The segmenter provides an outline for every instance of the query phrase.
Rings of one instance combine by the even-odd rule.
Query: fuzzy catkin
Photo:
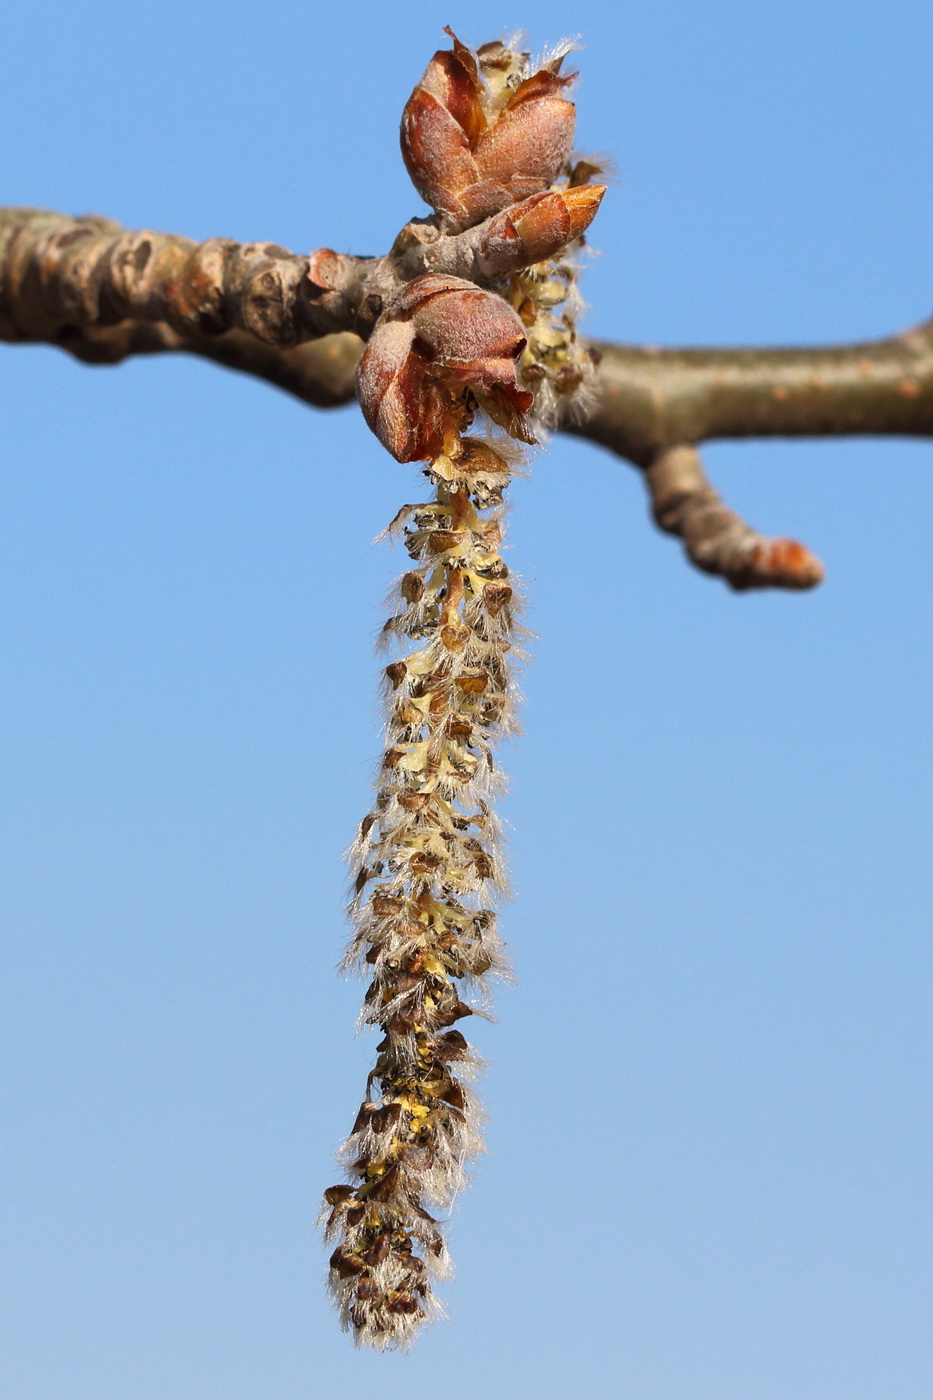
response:
[[[379,1348],[406,1343],[422,1321],[438,1311],[429,1276],[448,1272],[447,1250],[432,1210],[449,1208],[464,1179],[464,1164],[481,1146],[477,1131],[478,1106],[465,1084],[477,1061],[457,1023],[474,1012],[462,992],[482,993],[486,977],[505,968],[491,902],[504,883],[497,821],[490,802],[499,782],[491,747],[514,724],[514,688],[509,672],[516,602],[508,569],[501,556],[501,500],[511,469],[503,456],[484,442],[468,438],[455,440],[426,470],[436,488],[434,500],[406,508],[394,525],[403,528],[412,567],[398,583],[399,608],[384,630],[418,645],[386,668],[386,746],[373,809],[363,821],[352,853],[356,893],[351,909],[355,932],[347,963],[372,971],[362,1019],[384,1031],[367,1095],[342,1154],[353,1183],[328,1189],[328,1234],[339,1243],[331,1257],[331,1283],[345,1324],[359,1341]]]
[[[383,1031],[365,1098],[341,1155],[349,1181],[325,1191],[324,1221],[331,1244],[330,1283],[345,1326],[359,1343],[380,1349],[408,1345],[423,1322],[439,1313],[432,1278],[450,1271],[437,1211],[448,1211],[465,1178],[465,1164],[481,1147],[478,1105],[467,1085],[479,1063],[457,1023],[481,1010],[487,978],[505,969],[492,903],[505,890],[499,830],[492,802],[501,784],[491,750],[514,727],[516,598],[502,554],[502,496],[521,451],[511,439],[528,443],[586,397],[593,361],[577,334],[577,250],[605,189],[588,185],[596,165],[570,161],[575,107],[562,95],[572,79],[557,76],[565,44],[533,72],[527,55],[497,42],[472,54],[452,35],[454,51],[437,53],[405,109],[401,141],[410,175],[435,208],[441,235],[498,211],[481,248],[487,271],[500,268],[499,280],[482,289],[462,279],[439,275],[415,276],[384,311],[360,363],[358,396],[369,426],[398,461],[424,460],[435,498],[401,510],[389,530],[403,533],[412,566],[399,581],[395,611],[383,634],[413,648],[386,668],[386,743],[373,806],[351,851],[355,892],[350,914],[355,930],[346,963],[371,975],[361,1019]],[[462,436],[480,409],[490,422],[489,438]],[[521,257],[548,253],[549,260],[522,266]]]
[[[372,974],[361,1019],[384,1032],[365,1098],[340,1156],[353,1183],[332,1186],[325,1194],[326,1235],[336,1246],[330,1258],[330,1283],[344,1326],[360,1344],[380,1349],[408,1346],[422,1323],[441,1314],[431,1279],[450,1273],[449,1256],[435,1212],[448,1210],[465,1179],[465,1163],[481,1149],[479,1104],[467,1086],[479,1063],[457,1023],[479,1009],[464,996],[484,996],[488,976],[507,970],[492,906],[505,887],[498,821],[492,803],[503,784],[491,752],[498,739],[515,729],[516,592],[502,554],[503,496],[519,453],[501,434],[495,445],[450,428],[445,451],[424,469],[436,490],[432,501],[404,507],[386,533],[402,532],[412,566],[397,583],[397,610],[384,626],[384,637],[418,645],[386,668],[386,742],[373,809],[363,821],[351,852],[355,890],[350,912],[355,931],[346,965]],[[593,364],[576,334],[576,264],[567,254],[514,275],[503,289],[529,332],[519,368],[520,381],[535,392],[536,421],[544,428],[560,401],[584,393]]]

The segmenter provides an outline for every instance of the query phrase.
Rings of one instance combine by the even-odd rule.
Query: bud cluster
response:
[[[386,745],[374,808],[363,821],[352,853],[356,889],[351,914],[356,928],[347,963],[372,972],[362,1019],[384,1031],[369,1089],[342,1153],[353,1183],[329,1188],[327,1231],[338,1244],[331,1257],[331,1282],[344,1322],[361,1342],[378,1347],[405,1344],[436,1308],[429,1280],[449,1267],[444,1242],[431,1208],[448,1209],[465,1178],[464,1162],[479,1149],[477,1105],[463,1081],[476,1068],[473,1054],[457,1023],[477,1009],[463,998],[504,967],[491,901],[504,885],[498,826],[490,801],[498,785],[491,745],[515,723],[508,660],[513,640],[515,601],[509,570],[501,556],[501,500],[511,469],[502,450],[474,438],[453,438],[427,469],[437,489],[433,501],[405,507],[392,526],[403,531],[412,566],[398,583],[398,610],[386,623],[385,635],[416,642],[418,647],[386,667]]]
[[[571,45],[563,45],[534,72],[527,56],[499,43],[482,46],[474,56],[448,29],[454,48],[436,53],[406,106],[402,124],[402,152],[413,183],[448,228],[463,228],[491,216],[480,247],[479,266],[487,276],[505,278],[498,289],[517,310],[527,333],[518,382],[536,394],[536,416],[543,425],[553,423],[570,397],[581,403],[592,365],[576,334],[576,321],[581,305],[576,288],[577,268],[572,254],[598,209],[606,187],[589,183],[600,168],[587,160],[571,164],[576,109],[565,93],[576,75],[562,76],[559,69]]]

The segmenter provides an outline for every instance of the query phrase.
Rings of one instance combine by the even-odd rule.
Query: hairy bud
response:
[[[433,458],[443,449],[445,437],[470,417],[463,390],[471,389],[489,406],[495,405],[519,418],[531,407],[532,395],[516,385],[517,362],[527,342],[519,316],[499,297],[458,278],[432,275],[416,278],[404,287],[375,328],[358,368],[358,397],[368,425],[398,462]]]
[[[485,86],[474,55],[448,30],[455,48],[437,52],[404,109],[401,127],[402,154],[411,179],[426,202],[458,227],[467,227],[531,195],[545,190],[557,177],[568,162],[574,136],[575,106],[561,94],[574,78],[559,76],[556,62],[519,82],[514,89],[493,90]]]
[[[484,231],[479,250],[480,267],[487,276],[500,276],[551,259],[583,234],[594,219],[606,190],[605,186],[589,185],[582,187],[536,194],[494,217]]]

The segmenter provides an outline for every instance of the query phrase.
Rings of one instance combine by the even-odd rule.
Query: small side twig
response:
[[[661,530],[680,537],[689,560],[704,572],[721,577],[735,590],[758,588],[809,589],[821,582],[825,574],[821,563],[808,548],[789,538],[768,538],[750,527],[736,512],[726,505],[708,479],[696,447],[680,445],[659,452],[644,470],[653,516]]]

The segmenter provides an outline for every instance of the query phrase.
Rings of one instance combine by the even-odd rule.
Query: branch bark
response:
[[[596,342],[594,348],[602,355],[595,403],[585,422],[566,429],[593,440],[645,467],[660,450],[675,444],[728,438],[869,435],[933,436],[933,318],[912,329],[884,339],[827,347],[704,349],[661,349]]]
[[[384,258],[357,258],[321,249],[304,258],[274,244],[212,239],[200,244],[178,236],[128,231],[95,215],[78,219],[43,211],[0,209],[0,341],[54,344],[90,364],[115,364],[133,355],[185,351],[262,378],[316,407],[333,407],[354,399],[356,360],[384,304],[404,282],[424,272],[440,271],[491,286],[478,253],[485,225],[446,236],[431,219],[411,222]],[[865,435],[933,436],[933,319],[885,339],[828,347],[671,349],[593,342],[598,361],[594,395],[584,414],[567,417],[560,429],[606,447],[642,470],[660,528],[680,536],[693,563],[737,586],[810,587],[823,575],[816,559],[793,541],[765,539],[743,524],[720,500],[705,477],[695,447],[712,439]]]

